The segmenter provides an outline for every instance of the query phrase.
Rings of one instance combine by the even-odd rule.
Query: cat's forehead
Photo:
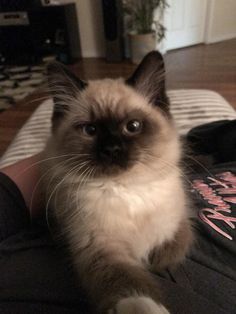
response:
[[[90,118],[93,117],[99,119],[107,118],[111,118],[115,115],[116,118],[122,119],[128,116],[133,114],[137,114],[140,116],[145,115],[149,115],[151,111],[151,106],[147,102],[144,97],[136,92],[130,87],[126,85],[122,79],[115,80],[109,79],[102,80],[89,82],[88,86],[83,93],[81,104],[82,108],[78,108],[78,110],[83,109],[84,114],[88,113],[87,114]]]

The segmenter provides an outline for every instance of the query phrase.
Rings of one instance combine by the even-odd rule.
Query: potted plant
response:
[[[164,10],[168,5],[166,0],[123,0],[123,4],[124,12],[126,16],[126,23],[130,39],[130,44],[131,60],[135,63],[139,63],[142,58],[150,51],[155,50],[157,42],[160,42],[164,38],[166,29],[160,21],[161,21],[164,11]],[[158,12],[159,19],[155,21],[154,15],[154,11]]]

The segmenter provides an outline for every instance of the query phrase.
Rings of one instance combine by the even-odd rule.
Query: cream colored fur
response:
[[[134,297],[130,297],[122,299],[119,301],[115,308],[115,310],[111,310],[107,313],[109,314],[169,314],[168,310],[163,306],[154,302],[150,297],[142,296],[138,296]]]
[[[165,117],[162,112],[152,106],[145,97],[124,84],[122,80],[107,80],[90,82],[88,86],[82,94],[78,94],[78,98],[70,105],[71,109],[55,136],[51,138],[45,151],[45,157],[50,158],[44,170],[48,172],[47,186],[48,202],[53,209],[57,219],[68,239],[71,251],[75,257],[74,262],[80,269],[89,262],[94,250],[109,253],[114,261],[126,262],[135,265],[142,265],[147,262],[150,251],[156,246],[161,246],[164,242],[172,240],[182,221],[188,217],[186,205],[186,199],[179,167],[180,151],[179,140],[172,122]],[[148,151],[141,152],[139,162],[126,172],[113,176],[105,176],[84,179],[82,172],[73,173],[73,166],[68,163],[61,163],[61,159],[53,159],[53,157],[66,155],[65,145],[68,145],[65,137],[74,121],[80,118],[89,121],[89,112],[92,107],[96,109],[97,114],[102,117],[108,109],[115,112],[121,111],[125,114],[134,109],[141,109],[147,117],[156,121],[158,128],[154,140]],[[141,314],[160,314],[169,313],[163,307],[154,303],[151,299],[144,297],[138,297],[120,301],[117,306],[117,313],[128,314],[139,313],[134,310],[140,306],[144,308]],[[77,259],[77,253],[92,243],[91,249]]]
[[[147,258],[149,251],[156,245],[161,245],[164,241],[171,240],[178,228],[180,223],[185,216],[185,199],[178,173],[176,170],[171,172],[163,177],[158,178],[160,174],[152,170],[144,169],[142,175],[134,172],[130,180],[112,179],[95,180],[92,182],[85,183],[80,191],[72,193],[72,202],[68,209],[68,215],[65,222],[70,228],[69,232],[71,239],[75,246],[79,244],[83,238],[89,234],[96,234],[95,242],[97,247],[106,248],[115,252],[118,251],[122,259],[129,254],[134,258],[140,261]],[[86,241],[82,241],[83,245],[87,245]]]
[[[171,240],[180,223],[186,216],[185,197],[181,179],[181,175],[178,165],[180,154],[180,149],[176,132],[172,124],[164,118],[160,112],[147,103],[145,98],[123,84],[121,80],[107,80],[92,82],[82,95],[82,107],[97,106],[102,114],[108,104],[113,106],[113,110],[130,110],[130,108],[139,108],[158,121],[160,128],[157,138],[158,144],[152,147],[151,153],[156,159],[147,159],[145,151],[142,163],[138,163],[130,170],[116,177],[110,177],[96,178],[83,183],[83,178],[79,174],[77,178],[73,175],[65,177],[69,170],[62,168],[56,170],[64,182],[57,189],[57,204],[56,209],[58,217],[63,216],[63,223],[68,231],[68,235],[71,239],[71,246],[86,245],[90,238],[91,234],[97,234],[95,239],[97,246],[105,247],[109,250],[116,251],[120,249],[125,256],[128,250],[132,257],[140,261],[147,258],[147,254],[154,245],[161,245],[164,241]],[[53,149],[54,142],[48,145],[49,150]],[[65,132],[66,124],[62,127],[61,132]],[[69,195],[69,199],[64,194],[65,189]],[[68,122],[73,118],[69,115]]]

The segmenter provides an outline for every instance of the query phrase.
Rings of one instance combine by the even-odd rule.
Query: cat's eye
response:
[[[140,133],[141,129],[142,129],[142,125],[141,121],[133,119],[134,120],[127,121],[129,122],[125,125],[124,129],[125,133],[132,134],[130,135]]]
[[[95,124],[91,124],[87,123],[89,124],[85,124],[82,126],[82,130],[84,134],[90,136],[94,136],[96,134],[97,130],[96,126]]]

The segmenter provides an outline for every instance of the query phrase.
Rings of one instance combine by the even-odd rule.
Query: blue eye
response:
[[[90,136],[94,136],[96,134],[97,130],[96,126],[95,124],[91,124],[87,123],[89,124],[85,124],[82,126],[82,130],[84,134]]]
[[[135,120],[131,120],[125,125],[124,129],[126,133],[131,134],[136,134],[140,132],[142,128],[142,124],[141,121],[137,120],[133,119]]]

